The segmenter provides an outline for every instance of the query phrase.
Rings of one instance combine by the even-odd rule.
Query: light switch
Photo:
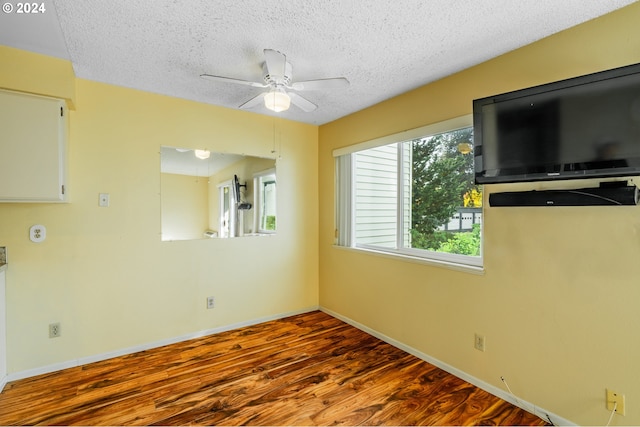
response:
[[[44,241],[46,237],[46,228],[42,225],[35,225],[30,228],[30,240],[35,243],[39,243]]]

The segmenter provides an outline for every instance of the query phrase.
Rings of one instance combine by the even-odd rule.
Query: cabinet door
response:
[[[66,108],[63,100],[15,92],[0,90],[0,201],[11,202],[60,202],[66,200],[65,182],[66,176]]]

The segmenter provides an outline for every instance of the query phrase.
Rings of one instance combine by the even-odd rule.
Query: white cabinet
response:
[[[17,92],[0,90],[0,202],[65,202],[67,197],[66,176],[67,109],[63,100]]]

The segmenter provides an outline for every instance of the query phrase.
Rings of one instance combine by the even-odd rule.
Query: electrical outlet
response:
[[[60,323],[51,323],[53,324],[49,324],[49,338],[53,338],[60,337],[61,335],[61,327]]]
[[[480,335],[476,333],[475,335],[474,346],[477,350],[484,352],[485,350],[485,337],[484,335]]]
[[[613,411],[615,406],[616,413],[620,415],[625,415],[625,395],[621,394],[606,388],[606,400],[607,410]]]
[[[30,229],[29,233],[30,239],[31,241],[35,243],[39,243],[43,242],[46,238],[46,227],[42,225],[33,225]]]
[[[215,305],[215,300],[213,296],[209,296],[211,297],[207,297],[207,309],[213,309]]]

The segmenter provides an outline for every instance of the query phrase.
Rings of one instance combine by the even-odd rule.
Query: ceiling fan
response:
[[[313,111],[317,108],[315,104],[295,92],[344,88],[349,85],[349,81],[343,77],[302,81],[296,82],[292,81],[292,66],[287,60],[285,55],[275,50],[269,49],[264,49],[265,61],[263,65],[263,82],[254,82],[227,77],[203,74],[199,77],[210,80],[245,85],[260,88],[270,89],[253,97],[238,107],[244,109],[254,107],[262,102],[272,111],[278,112],[287,110],[292,103],[307,113]]]

